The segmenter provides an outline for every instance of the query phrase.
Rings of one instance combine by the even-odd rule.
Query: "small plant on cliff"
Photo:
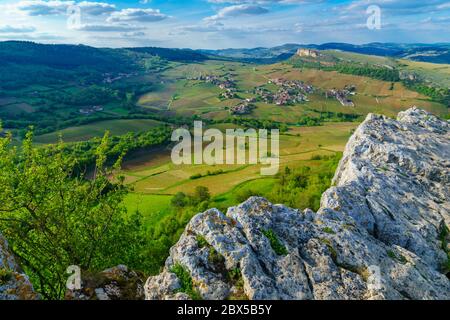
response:
[[[288,253],[287,249],[285,248],[276,235],[273,230],[262,230],[261,232],[267,237],[273,250],[274,250],[276,254],[283,256],[283,255],[287,255]]]
[[[326,227],[321,230],[324,232],[330,234],[335,234],[334,230],[333,229],[329,227]]]
[[[6,283],[12,279],[12,272],[10,271],[5,268],[0,268],[0,285],[2,285]]]
[[[177,292],[182,292],[187,294],[192,300],[201,300],[202,298],[200,294],[194,287],[191,275],[190,274],[185,267],[184,268],[181,264],[177,263],[170,270],[170,272],[174,273],[180,281],[181,283],[181,288],[177,290],[179,291]]]
[[[235,291],[226,299],[231,300],[247,300],[249,299],[247,295],[245,294],[243,276],[242,278],[241,268],[237,267],[233,269],[228,271],[227,275],[228,281],[233,287],[234,285]]]
[[[197,244],[199,248],[203,248],[209,246],[209,244],[205,238],[201,235],[197,235],[196,238]]]
[[[448,250],[448,246],[449,242],[448,239],[450,232],[447,226],[444,224],[441,228],[440,235],[439,233],[439,238],[441,242],[442,249],[446,252],[447,256],[447,259],[444,264],[442,268],[443,269],[443,273],[447,275],[450,279],[450,251]]]

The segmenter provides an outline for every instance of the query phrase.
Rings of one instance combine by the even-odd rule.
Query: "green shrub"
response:
[[[177,292],[182,292],[187,294],[191,299],[196,300],[201,300],[202,298],[199,292],[194,288],[192,278],[188,271],[184,268],[181,264],[177,263],[170,270],[170,272],[174,273],[180,281],[181,283],[181,288],[177,290],[179,291]]]

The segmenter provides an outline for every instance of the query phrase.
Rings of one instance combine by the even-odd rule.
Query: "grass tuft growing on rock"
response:
[[[449,238],[450,231],[446,225],[443,225],[440,232],[439,237],[440,242],[441,240],[441,244],[442,250],[444,250],[445,251],[447,255],[447,259],[444,263],[442,267],[443,273],[447,275],[448,278],[450,278],[450,250],[448,250]]]
[[[2,285],[8,282],[12,279],[12,272],[8,270],[5,268],[0,268],[0,285]]]
[[[197,235],[196,238],[197,244],[199,248],[203,248],[209,246],[209,244],[205,238],[201,235]]]
[[[270,242],[272,248],[275,252],[277,254],[281,256],[287,255],[288,253],[287,249],[285,248],[276,235],[273,230],[262,230],[261,232],[267,237]]]
[[[337,264],[337,257],[338,257],[336,249],[334,248],[332,242],[328,239],[324,238],[322,238],[318,240],[326,245],[331,255],[332,260]]]
[[[181,265],[182,264],[177,263],[169,270],[177,276],[181,283],[181,288],[176,292],[181,292],[185,293],[193,300],[202,300],[202,298],[199,292],[194,287],[191,275],[190,274],[186,268]]]
[[[335,234],[334,230],[333,229],[329,227],[326,227],[321,230],[324,232],[330,234]]]
[[[406,264],[408,262],[406,258],[402,255],[398,255],[394,252],[392,250],[388,250],[387,253],[390,258],[399,262],[403,264]]]
[[[231,294],[227,299],[230,300],[248,300],[248,296],[245,294],[244,287],[244,283],[241,271],[239,267],[233,269],[228,271],[227,275],[228,281],[231,285],[235,287],[236,291]]]

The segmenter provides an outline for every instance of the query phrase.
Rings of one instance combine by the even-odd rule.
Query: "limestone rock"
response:
[[[97,274],[88,274],[82,273],[82,282],[80,290],[68,290],[66,293],[66,300],[144,300],[144,284],[141,275],[134,271],[130,270],[125,265],[119,265],[119,266],[111,268]]]
[[[39,295],[35,293],[32,285],[27,276],[25,275],[16,262],[16,260],[9,250],[7,241],[0,235],[0,300],[35,300],[39,299]]]
[[[280,205],[275,205],[262,198],[254,197],[236,207],[229,208],[226,214],[214,209],[199,214],[190,221],[179,241],[171,250],[162,274],[148,279],[145,288],[146,299],[191,298],[188,292],[180,293],[181,281],[173,272],[175,266],[182,266],[190,275],[194,289],[204,299],[414,299],[450,299],[450,282],[442,268],[449,258],[442,234],[450,224],[450,136],[448,123],[414,107],[400,114],[396,120],[370,114],[350,139],[334,179],[333,187],[324,193],[318,213],[308,210],[303,212]]]

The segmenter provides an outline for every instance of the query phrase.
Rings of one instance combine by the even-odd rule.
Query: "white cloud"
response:
[[[80,8],[82,13],[95,16],[110,13],[116,10],[115,5],[109,4],[110,3],[99,2],[81,1],[83,2],[68,1],[52,0],[48,1],[40,0],[29,0],[25,1],[21,1],[17,3],[16,8],[21,11],[26,12],[28,15],[33,16],[61,15],[66,14],[68,8],[72,6],[76,5]]]
[[[109,24],[83,24],[73,29],[78,31],[97,32],[125,32],[143,30],[144,28],[136,26],[131,25]]]
[[[36,29],[35,27],[29,26],[16,26],[6,25],[4,26],[0,26],[0,33],[30,33],[35,31]]]
[[[163,14],[157,9],[140,9],[128,8],[123,10],[112,13],[110,17],[106,20],[109,22],[127,22],[131,21],[140,22],[154,22],[163,20],[168,18],[169,16]]]
[[[226,7],[218,11],[216,15],[211,16],[204,19],[206,21],[213,21],[227,18],[232,17],[247,15],[258,15],[265,14],[269,12],[269,10],[263,7],[257,5],[245,4],[241,4],[239,5],[235,5]]]

